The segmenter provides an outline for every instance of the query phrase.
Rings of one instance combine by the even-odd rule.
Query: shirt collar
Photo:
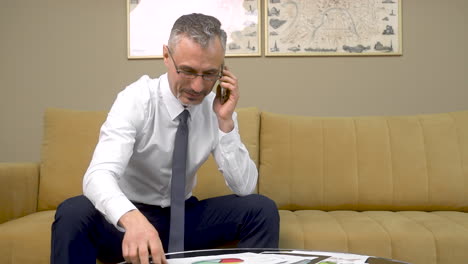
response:
[[[184,107],[172,92],[170,88],[167,76],[167,73],[160,76],[159,81],[159,87],[163,101],[165,104],[168,112],[170,116],[171,120],[175,120],[182,112],[182,111],[186,109],[190,112],[189,120],[197,113],[198,113],[200,109],[200,105],[191,105]]]

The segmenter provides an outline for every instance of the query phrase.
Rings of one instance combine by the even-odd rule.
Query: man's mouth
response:
[[[202,95],[203,94],[195,93],[186,93],[187,97],[186,95],[187,99],[188,99],[192,101],[198,100]]]
[[[202,92],[194,92],[193,90],[185,89],[185,90],[181,91],[186,94],[186,97],[190,100],[198,100],[206,95]]]

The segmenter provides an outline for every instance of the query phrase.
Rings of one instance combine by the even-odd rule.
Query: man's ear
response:
[[[163,56],[164,64],[167,66],[165,67],[169,67],[169,58],[170,60],[169,56],[168,47],[167,45],[163,45]]]

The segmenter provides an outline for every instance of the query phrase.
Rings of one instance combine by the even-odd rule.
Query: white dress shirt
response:
[[[114,224],[119,230],[124,230],[117,225],[120,217],[127,212],[136,208],[131,201],[165,207],[170,206],[170,185],[172,174],[172,158],[175,136],[179,121],[177,117],[185,109],[171,91],[166,73],[157,79],[151,79],[147,76],[142,77],[119,93],[100,132],[100,136],[92,160],[83,180],[83,192],[110,223]],[[187,107],[190,114],[188,122],[189,132],[185,198],[189,198],[196,183],[196,171],[207,159],[210,153],[213,154],[220,170],[224,175],[226,183],[233,192],[239,195],[246,195],[252,193],[256,185],[258,175],[256,166],[250,158],[246,147],[242,144],[238,130],[237,113],[232,114],[235,127],[229,134],[219,130],[217,118],[212,106],[215,95],[212,91],[201,104]]]

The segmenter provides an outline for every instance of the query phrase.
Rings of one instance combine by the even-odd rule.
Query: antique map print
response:
[[[261,32],[259,23],[260,13],[259,6],[260,0],[173,0],[169,1],[163,0],[127,0],[128,8],[127,21],[128,25],[128,58],[160,58],[162,55],[163,45],[167,43],[172,26],[177,18],[184,14],[197,13],[201,13],[213,16],[219,19],[222,24],[222,28],[227,32],[227,45],[226,52],[227,56],[261,56]]]
[[[401,55],[401,0],[267,0],[265,19],[266,42],[265,47],[266,55],[300,55],[304,56],[335,55]]]

